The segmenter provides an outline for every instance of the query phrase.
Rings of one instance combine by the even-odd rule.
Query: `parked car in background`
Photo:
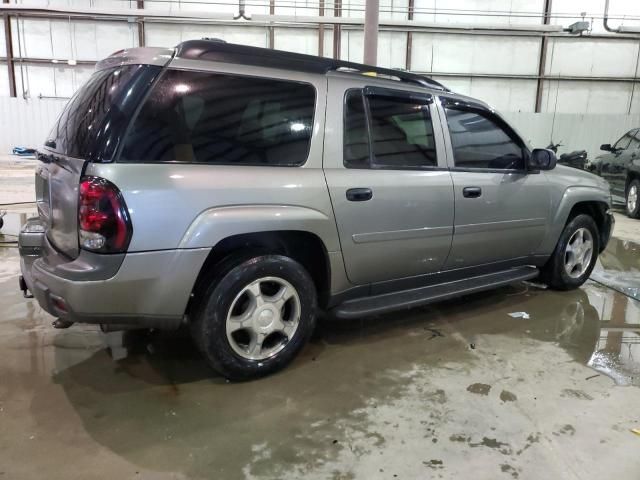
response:
[[[564,165],[575,168],[584,170],[587,163],[587,151],[583,149],[584,150],[576,150],[566,153],[561,154],[557,159],[558,164]],[[554,151],[557,155],[558,147],[563,146],[560,142],[555,145],[552,141],[548,147],[546,148]]]
[[[636,128],[629,131],[618,140],[614,145],[604,143],[600,148],[607,153],[598,156],[588,169],[601,176],[609,182],[613,203],[625,207],[627,215],[632,218],[640,218],[640,203],[637,198],[640,191],[640,128]]]
[[[176,328],[185,323],[210,365],[228,378],[247,379],[274,372],[293,360],[312,333],[318,308],[345,320],[372,316],[538,277],[554,289],[569,290],[584,284],[610,237],[613,224],[607,183],[593,174],[557,165],[554,152],[544,149],[530,150],[512,126],[483,102],[453,93],[433,80],[414,74],[300,54],[204,40],[183,41],[175,50],[144,48],[124,50],[98,63],[95,73],[69,103],[37,156],[42,162],[35,177],[39,217],[29,220],[20,236],[21,290],[31,291],[43,308],[58,318],[58,328],[78,322],[103,324],[104,328]]]

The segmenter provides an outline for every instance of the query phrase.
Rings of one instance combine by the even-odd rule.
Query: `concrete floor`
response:
[[[258,479],[497,479],[501,478],[638,479],[640,437],[630,430],[640,427],[640,246],[639,222],[629,223],[624,239],[614,238],[591,279],[581,290],[557,293],[528,282],[407,312],[354,322],[321,321],[315,336],[299,358],[284,372],[256,382],[229,384],[206,368],[186,335],[129,333],[124,339],[127,349],[112,352],[125,358],[115,361],[105,343],[114,340],[87,326],[54,331],[51,317],[17,291],[18,255],[12,243],[0,247],[0,479],[6,479]]]

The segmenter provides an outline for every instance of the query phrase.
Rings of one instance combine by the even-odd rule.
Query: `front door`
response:
[[[453,193],[451,177],[445,163],[442,133],[439,125],[433,125],[434,106],[432,97],[424,93],[368,87],[362,88],[358,79],[335,76],[329,78],[329,99],[327,107],[327,132],[325,136],[324,170],[335,214],[347,276],[353,284],[365,284],[432,273],[442,268],[451,247],[453,219]]]
[[[634,129],[626,133],[613,147],[613,151],[602,156],[601,171],[602,177],[608,181],[611,187],[611,192],[616,202],[625,203],[627,169],[632,162],[637,158],[640,153],[639,146],[640,148],[640,129]]]
[[[526,172],[527,149],[521,139],[499,116],[480,105],[468,104],[443,98],[440,113],[449,132],[448,142],[455,199],[455,222],[452,248],[446,265],[447,269],[463,268],[519,259],[523,261],[535,252],[545,236],[547,223],[550,213],[550,188],[544,174]]]

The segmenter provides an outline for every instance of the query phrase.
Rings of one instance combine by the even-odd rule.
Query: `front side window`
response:
[[[308,155],[312,131],[315,101],[315,88],[309,84],[271,79],[192,71],[169,70],[157,83],[128,132],[120,157],[121,162],[170,162],[270,166],[296,166],[304,163]]]
[[[364,96],[361,90],[349,90],[345,96],[344,137],[344,163],[347,168],[364,168],[375,167],[396,169],[437,167],[437,160],[433,129],[428,103],[408,97],[399,92],[397,96],[392,96],[372,94]]]
[[[460,107],[451,108],[446,106],[446,115],[453,149],[455,166],[459,168],[471,168],[509,170],[523,170],[525,166],[525,150],[520,141],[510,129],[504,127],[500,121],[488,112]]]

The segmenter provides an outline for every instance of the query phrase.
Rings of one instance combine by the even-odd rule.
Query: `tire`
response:
[[[627,215],[631,218],[637,219],[640,218],[640,180],[634,178],[629,184],[627,188],[625,201],[625,207]]]
[[[589,277],[595,265],[599,251],[599,235],[597,225],[591,216],[584,214],[580,214],[569,220],[561,235],[551,257],[542,269],[541,278],[549,287],[558,290],[570,290],[580,287]],[[588,262],[581,260],[586,260],[587,250],[578,250],[580,236],[585,240],[591,242],[591,253]],[[570,268],[571,260],[580,259]],[[570,242],[572,247],[568,249]]]
[[[191,330],[195,342],[201,350],[210,366],[219,373],[230,380],[248,380],[274,373],[289,364],[304,346],[314,330],[317,304],[317,295],[313,281],[304,267],[289,257],[278,255],[263,255],[259,254],[249,259],[238,257],[222,264],[219,275],[213,278],[204,289],[196,308]]]

